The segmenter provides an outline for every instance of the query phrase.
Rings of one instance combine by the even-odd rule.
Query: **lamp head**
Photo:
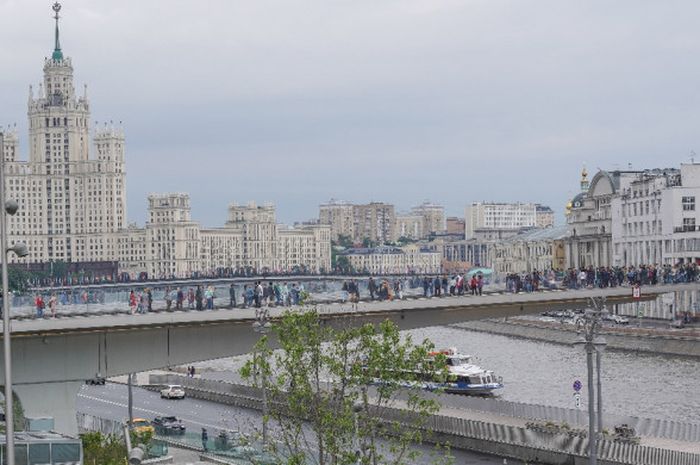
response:
[[[26,245],[27,244],[21,243],[23,242],[18,242],[13,245],[7,249],[8,252],[11,251],[15,253],[18,257],[24,257],[28,255],[29,251]]]
[[[19,208],[19,205],[17,201],[13,200],[7,200],[5,203],[5,211],[10,215],[15,215]]]

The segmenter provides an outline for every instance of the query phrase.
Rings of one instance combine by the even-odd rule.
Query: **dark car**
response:
[[[102,376],[98,374],[96,376],[92,378],[85,381],[86,384],[91,385],[105,385],[106,381],[106,379]]]
[[[173,416],[164,416],[160,417],[155,417],[152,423],[155,428],[156,434],[169,435],[185,434],[186,428],[182,421]]]

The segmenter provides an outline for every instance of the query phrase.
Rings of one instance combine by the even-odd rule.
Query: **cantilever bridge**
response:
[[[248,353],[258,337],[251,327],[256,317],[254,309],[165,312],[141,315],[116,315],[50,320],[13,321],[13,384],[29,415],[48,415],[56,417],[57,430],[75,432],[75,395],[84,381],[98,374],[108,377]],[[525,294],[498,294],[399,301],[364,302],[354,306],[350,304],[330,304],[315,307],[329,325],[342,326],[392,320],[402,329],[443,325],[473,320],[531,314],[552,309],[578,309],[587,307],[591,297],[606,297],[609,306],[633,301],[632,291],[629,287]],[[645,287],[641,299],[655,299],[659,294],[699,288],[699,283]],[[269,309],[272,319],[280,316],[288,307]]]

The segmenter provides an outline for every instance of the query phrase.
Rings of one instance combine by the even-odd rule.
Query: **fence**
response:
[[[556,422],[565,422],[572,425],[587,427],[588,423],[588,411],[550,406],[521,403],[489,398],[440,396],[438,400],[442,405],[479,411],[520,418],[548,420]],[[612,431],[615,426],[626,424],[634,428],[638,435],[670,439],[689,442],[700,442],[700,424],[689,423],[667,420],[635,417],[610,414],[604,413],[604,427]]]
[[[515,426],[471,420],[443,415],[431,415],[424,429],[428,431],[459,437],[512,445],[533,449],[583,457],[587,456],[588,439],[566,434],[547,434]],[[179,384],[185,386],[192,397],[233,404],[249,408],[260,408],[260,391],[253,387],[226,382],[194,378],[171,374],[160,374],[150,376],[150,384]],[[598,454],[599,460],[628,465],[700,465],[700,454],[663,449],[607,440],[599,440]],[[549,419],[556,421],[566,421],[573,424],[585,424],[579,411],[575,410],[477,398],[461,398],[471,405],[464,408],[517,417]],[[619,417],[619,419],[631,419],[628,425],[656,431],[662,437],[676,439],[687,436],[686,441],[696,442],[699,425],[648,419],[636,419],[632,417]],[[411,425],[411,416],[407,411],[388,407],[382,415],[383,420]]]
[[[124,433],[124,424],[118,421],[102,418],[79,412],[77,414],[78,432],[95,431],[107,435],[114,435],[118,437],[123,437]]]

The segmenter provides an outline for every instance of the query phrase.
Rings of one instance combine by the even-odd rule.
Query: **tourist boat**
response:
[[[497,377],[490,371],[473,364],[469,355],[461,354],[455,348],[451,348],[428,353],[427,357],[429,362],[434,361],[438,356],[443,355],[447,368],[447,380],[436,380],[432,376],[428,379],[420,379],[421,375],[415,371],[411,371],[409,378],[420,378],[400,383],[405,387],[412,388],[419,388],[432,391],[441,391],[446,393],[481,396],[490,396],[495,394],[497,390],[503,388],[502,377]]]
[[[449,375],[447,382],[427,382],[425,388],[430,389],[439,389],[447,393],[485,396],[494,395],[497,390],[503,388],[502,377],[496,377],[491,370],[486,370],[472,363],[469,355],[459,353],[455,348],[450,348],[435,352],[431,352],[428,356],[434,358],[439,355],[444,355],[446,362]]]

